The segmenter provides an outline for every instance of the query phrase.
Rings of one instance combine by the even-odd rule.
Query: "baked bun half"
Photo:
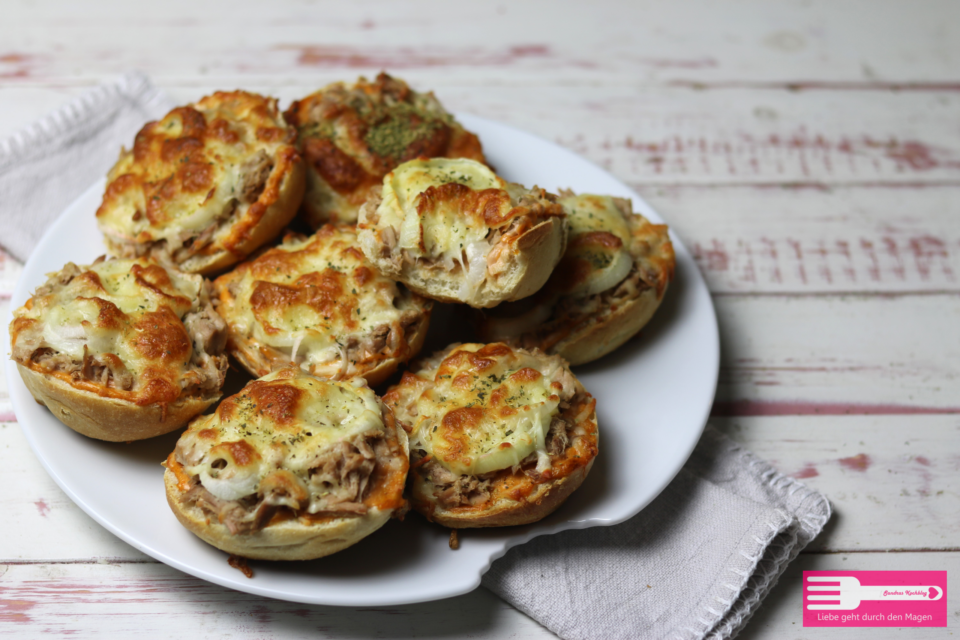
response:
[[[393,415],[359,377],[346,382],[320,380],[294,367],[252,381],[239,393],[224,400],[213,414],[197,418],[182,436],[166,461],[165,484],[168,503],[179,521],[202,540],[226,552],[250,558],[272,560],[307,560],[325,556],[353,545],[407,508],[402,495],[409,464],[406,433],[396,427]]]
[[[384,176],[400,163],[419,157],[462,157],[485,162],[480,142],[476,135],[465,130],[441,105],[433,94],[413,91],[401,80],[381,72],[372,83],[362,77],[354,84],[334,83],[292,104],[284,114],[288,122],[296,127],[301,150],[307,163],[307,187],[302,209],[306,221],[315,229],[326,222],[356,223],[360,206],[365,202],[372,188],[379,188]]]
[[[97,212],[97,220],[110,252],[123,257],[151,256],[184,271],[210,274],[227,268],[279,234],[296,214],[305,187],[304,166],[295,147],[296,131],[282,120],[275,99],[241,91],[213,93],[194,104],[174,109],[160,121],[146,124],[137,135],[132,150],[123,150],[118,161],[110,171],[103,201]]]
[[[566,244],[566,218],[555,197],[538,188],[527,189],[520,185],[506,182],[481,163],[464,159],[418,159],[400,165],[384,178],[381,192],[368,200],[361,209],[358,234],[363,251],[384,275],[399,280],[418,293],[442,301],[463,303],[480,308],[530,296],[547,281]]]
[[[556,509],[585,479],[599,450],[595,402],[560,358],[496,343],[454,345],[426,359],[404,374],[402,380],[383,397],[410,438],[411,463],[410,482],[412,507],[432,521],[453,528],[467,528],[518,525],[536,522]]]
[[[433,303],[379,274],[358,248],[354,226],[324,225],[313,237],[288,236],[283,243],[215,280],[218,309],[229,326],[228,351],[256,377],[295,364],[317,377],[340,379],[363,376],[371,386],[381,383],[402,363],[417,355],[426,335]]]
[[[111,259],[83,267],[70,263],[49,278],[22,307],[16,310],[10,327],[11,352],[25,383],[35,398],[70,428],[86,436],[107,441],[133,441],[160,435],[181,427],[219,399],[228,361],[224,352],[226,326],[209,301],[208,284],[201,276],[177,272],[142,258],[133,260]]]
[[[570,234],[566,252],[547,284],[535,295],[521,302],[502,305],[483,314],[479,329],[480,338],[491,341],[500,340],[528,349],[537,348],[547,353],[560,355],[572,365],[590,362],[616,349],[639,331],[650,319],[660,305],[675,268],[675,256],[666,225],[653,224],[641,215],[633,213],[630,200],[598,195],[575,195],[567,193],[559,200],[568,216]]]

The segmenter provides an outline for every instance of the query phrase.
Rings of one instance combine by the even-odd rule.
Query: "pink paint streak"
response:
[[[505,66],[525,60],[551,58],[554,54],[547,45],[531,44],[513,46],[501,51],[490,51],[477,48],[453,49],[401,47],[389,50],[382,49],[319,45],[284,46],[280,49],[298,51],[297,64],[304,66],[334,68],[346,67],[351,68],[407,69],[412,68],[462,66]],[[574,66],[584,66],[578,62],[567,61]]]
[[[840,465],[847,469],[854,471],[863,472],[867,470],[873,462],[868,455],[861,453],[855,456],[839,459]]]
[[[0,79],[18,79],[30,77],[33,67],[39,57],[27,54],[12,52],[6,54],[0,55]]]
[[[637,61],[642,64],[656,68],[674,68],[691,69],[714,68],[719,66],[717,60],[709,57],[704,58],[690,59],[649,58],[642,58]]]
[[[930,460],[927,458],[923,456],[916,456],[915,459],[916,462],[924,466],[930,466],[931,464]]]
[[[890,144],[885,154],[896,162],[905,164],[914,170],[918,170],[922,171],[936,168],[940,164],[933,156],[932,149],[928,146],[919,142],[912,141],[912,142]]]
[[[16,415],[12,412],[6,412],[4,413],[0,413],[0,422],[17,422]]]
[[[720,240],[714,239],[712,242],[712,247],[706,248],[697,243],[694,246],[694,256],[699,265],[703,268],[713,271],[727,271],[729,268],[729,255],[724,245]]]
[[[714,89],[768,89],[797,91],[810,90],[819,90],[834,91],[838,90],[859,91],[914,92],[960,92],[960,83],[952,82],[893,82],[871,81],[864,82],[848,81],[799,81],[786,83],[782,82],[748,81],[728,81],[706,82],[679,80],[667,83],[671,86],[689,88],[697,90]]]
[[[797,479],[803,479],[815,477],[819,476],[819,473],[812,463],[806,463],[804,468],[797,472],[790,476]]]
[[[887,404],[823,403],[800,401],[774,401],[737,400],[733,401],[715,401],[710,415],[717,417],[769,416],[796,415],[947,415],[960,413],[960,407],[928,407]]]
[[[31,617],[26,613],[31,609],[36,606],[37,603],[24,600],[12,600],[0,599],[0,622],[21,623],[28,623],[32,621]]]
[[[34,504],[37,508],[41,517],[46,517],[50,511],[50,508],[44,500],[41,499],[34,502]]]

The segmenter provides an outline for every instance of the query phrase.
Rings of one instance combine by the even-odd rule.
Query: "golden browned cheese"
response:
[[[215,413],[196,419],[181,437],[166,466],[176,475],[181,491],[187,491],[192,478],[221,500],[230,501],[259,496],[287,509],[287,514],[308,521],[312,516],[327,517],[338,509],[329,496],[338,488],[323,473],[325,467],[336,462],[336,454],[349,444],[363,438],[383,441],[374,447],[376,455],[368,483],[352,497],[364,507],[354,506],[353,515],[362,515],[364,509],[386,511],[400,509],[405,503],[402,494],[408,467],[408,458],[404,442],[398,436],[393,415],[361,380],[342,382],[320,380],[291,367],[247,384],[241,392],[222,401]]]
[[[599,449],[594,399],[583,388],[560,358],[496,343],[454,345],[414,366],[384,397],[384,403],[393,408],[401,425],[408,431],[410,442],[414,509],[448,526],[494,526],[533,521],[546,514],[526,504],[530,496],[540,505],[557,484],[574,477],[581,483]],[[483,521],[491,511],[499,512],[494,521]],[[562,499],[548,507],[556,508]]]
[[[222,342],[217,347],[214,334],[223,332],[223,323],[207,301],[202,277],[168,270],[144,258],[133,260],[110,260],[79,268],[70,263],[15,312],[11,330],[12,357],[25,368],[62,380],[74,388],[104,397],[124,400],[140,406],[172,403],[184,396],[206,396],[218,394],[226,364]],[[207,323],[209,342],[204,345],[203,330],[189,331],[186,325],[193,327]]]
[[[432,303],[380,274],[357,247],[355,228],[327,224],[310,237],[288,236],[283,243],[217,279],[215,285],[221,313],[229,325],[231,351],[256,376],[294,364],[315,375],[336,379],[358,375],[369,376],[389,363],[393,366],[376,379],[387,376],[400,363],[416,355],[428,322]]]
[[[485,162],[480,142],[476,135],[467,131],[442,107],[433,94],[414,92],[402,81],[381,72],[373,83],[361,77],[355,84],[334,83],[299,101],[295,101],[285,113],[287,120],[297,128],[302,152],[308,164],[308,186],[303,205],[307,221],[315,228],[326,221],[355,223],[360,208],[372,188],[378,188],[384,176],[402,162],[419,157],[462,157]]]
[[[418,293],[437,300],[465,303],[475,307],[492,307],[504,301],[524,298],[534,293],[544,284],[561,255],[566,241],[566,217],[555,196],[537,187],[531,188],[505,181],[484,164],[468,159],[433,158],[413,160],[403,163],[385,176],[381,192],[368,200],[361,209],[358,224],[358,237],[364,253],[381,272],[400,281]]]
[[[95,215],[112,251],[128,257],[152,252],[190,271],[201,271],[206,261],[224,252],[236,254],[232,261],[238,260],[254,249],[249,245],[264,217],[275,214],[278,206],[292,209],[282,226],[294,213],[300,198],[290,206],[283,200],[291,195],[285,191],[297,187],[291,177],[303,167],[295,145],[296,132],[283,121],[274,99],[242,91],[213,93],[194,104],[175,108],[161,120],[146,124],[136,136],[132,150],[124,150],[115,166],[110,171],[103,201]]]

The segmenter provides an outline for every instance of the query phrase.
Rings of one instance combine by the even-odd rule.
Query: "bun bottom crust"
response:
[[[310,560],[320,558],[342,550],[354,544],[383,526],[391,517],[393,510],[370,509],[365,516],[335,518],[328,522],[304,524],[295,518],[270,525],[252,534],[231,534],[227,526],[211,520],[201,509],[182,504],[180,498],[183,494],[172,471],[166,470],[164,477],[168,504],[181,524],[205,542],[228,553],[252,559],[265,560]]]
[[[189,420],[200,414],[219,399],[219,394],[205,398],[188,397],[168,404],[164,411],[159,405],[139,406],[129,401],[99,396],[91,392],[79,390],[59,378],[42,374],[18,363],[17,367],[26,386],[38,403],[47,407],[56,418],[75,431],[85,436],[104,441],[121,442],[141,440],[165,434],[185,426]]]
[[[552,513],[582,484],[592,467],[594,459],[586,465],[579,468],[567,476],[553,481],[541,484],[534,493],[519,501],[501,497],[479,514],[473,510],[467,513],[457,509],[446,509],[439,505],[433,495],[432,484],[414,471],[412,485],[412,500],[413,508],[435,523],[451,528],[477,528],[511,526],[529,524],[540,520]]]
[[[559,355],[567,360],[572,367],[593,361],[615,350],[640,331],[650,320],[660,305],[663,298],[658,296],[655,289],[646,289],[640,296],[618,306],[617,310],[598,317],[586,327],[573,333],[547,350],[548,353]]]

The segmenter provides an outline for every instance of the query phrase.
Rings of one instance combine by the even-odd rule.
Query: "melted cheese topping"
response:
[[[464,344],[455,348],[439,363],[404,379],[401,384],[423,385],[415,402],[415,415],[406,416],[412,421],[411,447],[420,447],[451,472],[462,475],[476,475],[513,467],[535,451],[538,455],[538,468],[547,468],[551,464],[544,444],[553,418],[559,414],[560,395],[563,391],[563,365],[561,359],[538,356],[500,344]]]
[[[402,312],[415,307],[416,303],[403,297],[396,282],[382,276],[356,246],[356,235],[353,227],[327,225],[310,238],[291,239],[217,280],[216,285],[221,301],[221,311],[228,323],[233,336],[254,341],[281,351],[306,370],[316,372],[319,367],[342,362],[345,345],[369,342],[374,331],[385,328],[398,330]],[[406,343],[396,346],[399,355],[406,347]],[[380,350],[391,352],[384,344]]]
[[[431,93],[420,93],[412,90],[401,80],[382,73],[372,83],[361,77],[355,84],[333,83],[299,101],[295,101],[285,114],[286,119],[297,128],[302,150],[310,168],[305,203],[313,221],[356,222],[359,207],[366,199],[369,188],[380,183],[385,174],[404,161],[419,157],[463,157],[484,162],[482,148],[476,136],[464,130]]]
[[[433,159],[410,161],[399,166],[384,178],[383,200],[378,210],[382,222],[399,229],[399,247],[410,251],[417,256],[433,258],[444,257],[459,261],[464,250],[471,245],[485,245],[484,240],[489,230],[480,208],[468,206],[478,193],[488,189],[505,193],[506,183],[483,164],[468,160]]]
[[[633,259],[629,251],[632,239],[627,223],[612,197],[588,194],[563,197],[559,201],[567,214],[570,234],[567,248],[558,268],[560,276],[552,284],[565,295],[584,297],[605,291],[615,286],[627,276],[633,266]]]
[[[16,312],[21,327],[28,321],[41,328],[42,340],[37,348],[48,347],[81,363],[88,356],[111,354],[121,360],[126,369],[136,376],[136,401],[141,404],[159,400],[171,401],[179,395],[182,378],[193,353],[191,339],[182,322],[183,315],[197,307],[203,281],[201,277],[168,270],[146,259],[131,260],[113,259],[81,268],[81,273],[62,286],[54,286],[49,294],[35,296]]]
[[[278,470],[290,472],[294,477],[286,481],[290,486],[289,493],[311,491],[309,513],[319,511],[317,490],[309,481],[309,471],[320,464],[317,460],[332,448],[361,434],[384,432],[383,412],[376,396],[359,378],[348,382],[324,381],[293,369],[285,369],[249,383],[240,393],[224,400],[213,414],[195,420],[177,444],[187,476],[197,475],[205,488],[222,500],[235,500],[256,493],[268,475],[276,479]]]
[[[507,226],[513,218],[530,213],[531,209],[518,203],[529,194],[534,202],[540,197],[519,185],[508,183],[494,173],[485,165],[472,160],[436,158],[414,160],[401,164],[383,179],[382,200],[376,211],[378,228],[392,227],[398,240],[393,252],[402,252],[411,257],[439,263],[452,270],[457,266],[463,275],[458,294],[461,300],[469,300],[475,297],[488,275],[492,230]]]
[[[236,244],[227,240],[238,230],[221,224],[232,217],[251,226],[258,221],[269,202],[256,203],[266,193],[266,199],[276,198],[266,179],[276,168],[275,182],[298,157],[293,145],[294,130],[283,122],[273,99],[245,92],[223,93],[219,92],[192,105],[176,108],[159,121],[149,123],[137,134],[132,152],[124,152],[110,172],[103,202],[97,213],[98,222],[103,232],[121,241],[143,243],[166,241],[168,250],[175,250],[205,231],[224,246]]]

